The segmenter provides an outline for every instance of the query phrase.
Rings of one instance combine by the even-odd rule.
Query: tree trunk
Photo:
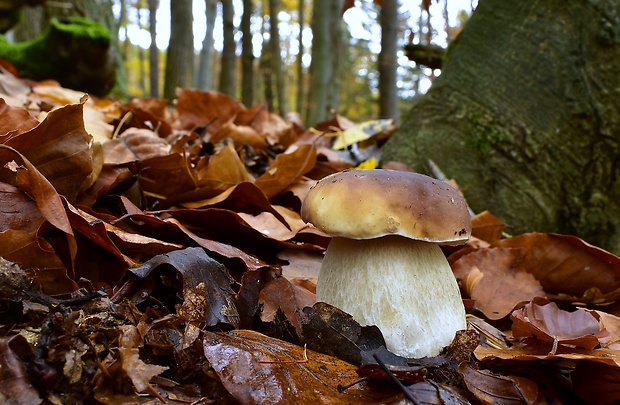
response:
[[[441,75],[426,95],[420,98],[404,118],[401,129],[385,146],[383,160],[401,160],[424,172],[430,172],[426,159],[432,159],[449,177],[457,180],[474,211],[490,210],[508,223],[510,232],[550,231],[577,235],[594,244],[620,254],[620,148],[619,141],[620,115],[618,62],[620,54],[620,3],[608,0],[598,2],[526,1],[483,0],[448,52]]]
[[[192,11],[192,0],[175,0],[171,5],[171,23],[170,40],[167,52],[164,89],[164,97],[171,100],[175,98],[175,89],[178,87],[187,87],[191,85],[191,66],[193,62],[193,33],[191,28],[193,20]]]
[[[149,69],[150,93],[152,97],[159,97],[159,53],[156,41],[156,34],[157,30],[156,23],[156,14],[158,7],[158,0],[148,0],[149,14],[149,31],[151,39],[151,42],[149,50]]]
[[[242,68],[242,101],[246,106],[250,106],[253,104],[254,92],[254,64],[253,45],[251,27],[251,18],[253,11],[253,7],[252,0],[244,0],[243,4],[244,10],[241,22],[242,40],[242,54],[241,58]]]
[[[206,16],[206,32],[202,44],[202,48],[199,57],[199,62],[195,77],[194,84],[197,89],[207,90],[212,87],[212,79],[213,53],[214,39],[213,35],[214,27],[217,11],[217,0],[205,0],[206,6],[205,10]]]
[[[270,41],[269,41],[271,52],[270,51],[271,56],[270,60],[272,73],[275,80],[277,111],[278,114],[283,117],[287,111],[284,84],[284,77],[285,73],[282,68],[282,62],[278,24],[278,15],[280,7],[280,0],[269,0]]]
[[[234,97],[235,95],[235,83],[236,63],[235,51],[236,45],[234,37],[234,9],[232,0],[221,0],[223,13],[223,48],[221,62],[221,67],[219,87],[219,91]]]
[[[384,118],[398,118],[398,112],[397,71],[397,44],[398,22],[398,14],[399,0],[383,0],[381,4],[380,17],[381,33],[381,50],[378,61],[379,83],[379,115]]]
[[[328,89],[329,81],[331,77],[332,67],[330,55],[329,20],[329,6],[330,0],[314,0],[313,8],[312,23],[313,40],[312,43],[312,59],[310,69],[310,79],[311,83],[309,91],[308,112],[306,120],[307,125],[311,126],[323,120],[327,117]]]
[[[341,92],[342,78],[342,56],[344,51],[342,9],[343,7],[343,0],[330,0],[329,23],[329,50],[331,65],[331,74],[328,81],[327,108],[327,112],[338,111]]]
[[[304,82],[303,63],[304,47],[303,42],[304,34],[303,36],[305,16],[305,0],[298,0],[299,35],[299,50],[296,58],[297,76],[297,92],[295,110],[302,116],[304,116],[303,106],[304,94]]]
[[[21,21],[13,28],[14,38],[14,42],[23,42],[31,40],[37,37],[43,33],[44,24],[43,15],[43,5],[37,5],[35,6],[26,6],[21,8],[22,16]]]

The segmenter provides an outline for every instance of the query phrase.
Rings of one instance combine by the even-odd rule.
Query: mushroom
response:
[[[471,231],[471,220],[465,200],[455,189],[444,182],[421,174],[381,169],[344,171],[327,176],[319,181],[311,188],[303,202],[301,212],[302,218],[332,237],[323,260],[317,284],[317,301],[323,301],[348,313],[361,325],[376,325],[383,333],[388,350],[403,357],[416,358],[434,356],[451,343],[457,330],[466,329],[465,312],[457,282],[439,244],[454,245],[465,243],[469,238]]]

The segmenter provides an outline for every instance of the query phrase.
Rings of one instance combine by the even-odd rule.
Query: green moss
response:
[[[57,29],[70,35],[75,37],[88,38],[94,40],[100,40],[109,42],[111,38],[109,31],[101,24],[85,18],[77,17],[72,17],[72,18],[60,20],[53,20],[52,25]]]
[[[505,143],[509,141],[509,136],[498,126],[493,125],[492,118],[484,113],[471,113],[469,116],[469,121],[472,126],[472,131],[468,133],[465,139],[466,145],[485,153],[491,151],[494,145]]]
[[[63,86],[92,93],[96,95],[104,95],[111,89],[115,81],[114,59],[110,56],[111,36],[106,27],[97,22],[83,18],[73,17],[53,20],[42,35],[28,42],[16,43],[9,43],[4,37],[0,36],[0,58],[6,59],[14,65],[21,76],[35,80],[54,79],[59,81]]]

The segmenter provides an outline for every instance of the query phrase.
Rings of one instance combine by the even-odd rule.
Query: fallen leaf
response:
[[[379,390],[372,390],[365,381],[352,386],[343,392],[339,392],[338,385],[346,385],[357,380],[356,367],[335,358],[328,356],[248,330],[238,330],[227,333],[214,333],[205,331],[203,344],[205,356],[224,385],[237,401],[244,404],[280,404],[284,403],[345,404],[368,404],[391,403],[403,397],[397,391],[383,387]]]
[[[620,400],[620,368],[598,363],[586,361],[579,361],[571,374],[571,378],[576,394],[583,400],[589,404],[595,404],[600,405],[616,403]]]
[[[512,330],[514,338],[533,337],[550,344],[574,347],[579,347],[590,350],[609,340],[610,334],[602,326],[595,312],[579,309],[573,312],[569,312],[558,308],[557,304],[552,302],[541,305],[534,302],[530,302],[520,309],[514,311],[510,316],[513,323]]]
[[[544,297],[545,293],[540,284],[526,269],[523,263],[523,252],[519,249],[497,248],[488,248],[473,251],[461,257],[452,264],[453,271],[462,288],[469,297],[475,300],[475,308],[482,312],[486,317],[492,320],[498,320],[510,314],[517,304],[525,301],[529,301],[536,297]]]
[[[286,318],[295,329],[297,336],[301,336],[302,332],[301,320],[303,313],[303,308],[310,307],[316,303],[316,296],[309,291],[290,282],[286,278],[280,277],[269,282],[261,291],[258,298],[259,305],[262,305],[261,318],[262,322],[273,322],[277,311],[281,310]]]
[[[494,216],[488,211],[484,211],[472,217],[472,236],[489,243],[493,243],[501,240],[503,231],[506,225],[498,218]]]

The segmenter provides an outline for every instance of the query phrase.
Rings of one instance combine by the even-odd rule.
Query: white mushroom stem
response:
[[[457,331],[466,328],[465,313],[457,282],[445,257],[437,244],[414,240],[399,236],[386,236],[373,239],[357,240],[334,237],[325,254],[317,284],[317,301],[326,302],[348,313],[362,325],[376,325],[383,332],[387,348],[394,353],[404,357],[415,358],[434,356],[451,343]]]

